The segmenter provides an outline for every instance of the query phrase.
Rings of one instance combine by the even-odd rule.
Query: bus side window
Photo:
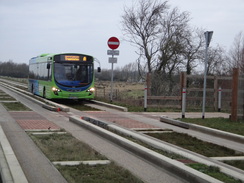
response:
[[[49,63],[48,62],[46,66],[47,70],[47,76],[46,80],[51,80],[51,71],[50,67],[51,69],[51,64]]]
[[[47,69],[50,69],[50,63],[47,63]]]

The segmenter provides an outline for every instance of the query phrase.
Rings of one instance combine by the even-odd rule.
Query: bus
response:
[[[29,71],[28,88],[31,93],[41,96],[48,99],[93,99],[95,90],[94,85],[94,58],[88,55],[76,53],[64,53],[60,54],[43,54],[39,56],[31,58],[29,62]],[[97,71],[100,72],[100,67]]]

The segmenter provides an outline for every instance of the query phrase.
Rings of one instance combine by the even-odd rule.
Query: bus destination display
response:
[[[64,55],[66,56],[63,57],[65,57],[65,61],[80,61],[80,56]]]

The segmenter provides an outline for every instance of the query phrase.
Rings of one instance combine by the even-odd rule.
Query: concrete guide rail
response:
[[[35,96],[36,97],[40,99],[40,100],[34,98],[31,96],[34,96],[34,95],[29,92],[28,92],[24,90],[22,90],[18,88],[7,85],[4,83],[0,83],[6,88],[7,88],[32,101],[46,109],[53,111],[58,111],[60,110],[65,112],[69,112],[70,108],[60,104],[58,104],[49,100],[42,98],[38,96]],[[45,102],[42,102],[43,100]],[[40,101],[41,99],[42,101]]]
[[[36,98],[40,98],[40,100],[38,100],[32,97],[33,95],[33,94],[24,90],[8,85],[5,83],[1,82],[2,85],[7,88],[23,96],[28,99],[33,101],[39,105],[40,105],[44,108],[53,111],[60,111],[69,112],[70,110],[70,108],[64,105],[59,104],[46,99],[40,97],[36,95],[35,96]],[[90,101],[96,104],[106,106],[106,107],[115,109],[121,111],[127,112],[129,110],[125,107],[119,106],[112,104],[107,103],[95,100],[92,100]],[[39,101],[41,100],[45,102],[43,102]]]
[[[128,112],[128,109],[125,107],[119,106],[112,104],[107,103],[95,100],[91,100],[92,103],[93,101],[93,103],[105,106],[109,108],[111,108],[122,111],[127,112]]]
[[[222,182],[220,181],[200,172],[189,167],[178,161],[169,158],[144,147],[122,137],[109,131],[88,122],[76,116],[72,116],[68,118],[70,121],[82,126],[90,130],[123,147],[144,158],[160,167],[167,170],[168,171],[173,173],[190,182],[199,183],[218,183]]]
[[[135,132],[118,126],[108,122],[95,119],[88,117],[83,117],[83,119],[101,127],[110,129],[110,130],[118,132],[120,134],[124,134],[124,135],[132,137],[141,141],[153,147],[169,152],[175,153],[190,159],[197,162],[205,164],[209,166],[214,166],[219,167],[222,172],[228,175],[244,181],[244,171],[238,169],[233,167],[231,167],[220,162],[212,160],[213,159],[192,152],[171,144],[166,143],[162,143],[164,142],[149,138],[144,135]]]
[[[161,116],[160,119],[161,122],[164,122],[173,125],[188,129],[190,129],[198,131],[215,136],[217,136],[226,139],[242,143],[244,144],[244,136],[239,135],[215,129],[206,127],[199,125],[188,123],[177,120],[176,120]]]
[[[10,144],[1,126],[0,127],[0,169],[2,181],[4,183],[28,183],[28,182],[24,173],[18,161]]]

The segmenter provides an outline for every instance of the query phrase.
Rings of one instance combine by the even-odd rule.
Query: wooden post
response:
[[[217,111],[218,107],[218,81],[217,76],[214,76],[214,110]]]
[[[238,106],[238,85],[239,69],[237,68],[233,68],[232,84],[232,96],[231,111],[231,120],[233,121],[237,121],[238,118],[237,114]]]
[[[104,86],[103,90],[104,98],[106,98],[106,91],[104,90],[106,90]]]
[[[151,73],[150,74],[148,71],[146,80],[147,86],[147,96],[151,96]]]

